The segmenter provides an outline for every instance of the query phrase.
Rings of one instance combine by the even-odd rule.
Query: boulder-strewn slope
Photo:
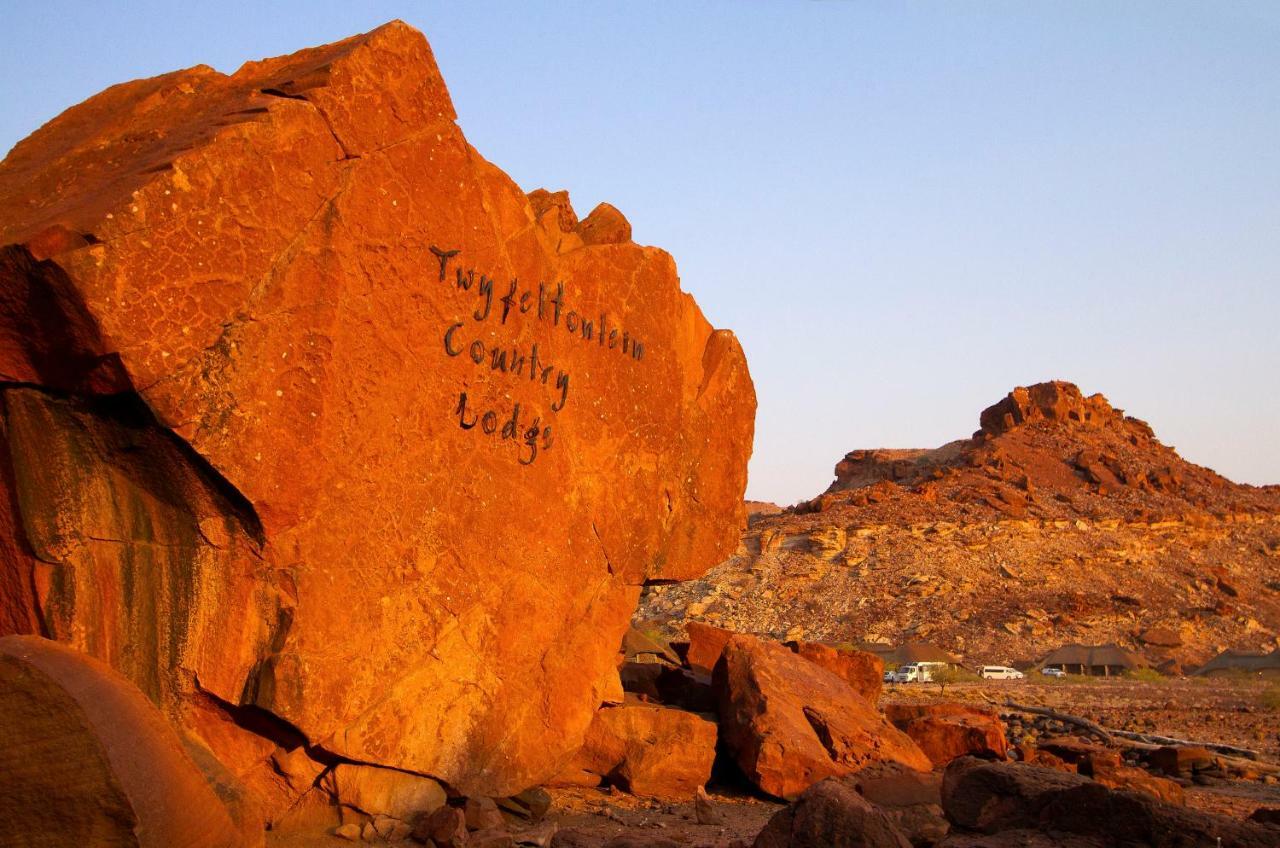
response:
[[[42,633],[110,662],[238,774],[275,773],[266,747],[231,725],[273,727],[298,750],[435,777],[462,793],[510,794],[556,774],[579,745],[604,692],[617,688],[615,654],[645,580],[693,578],[734,549],[751,442],[755,394],[734,335],[712,328],[680,285],[669,254],[633,243],[625,217],[605,204],[580,222],[564,193],[525,192],[467,143],[426,39],[399,22],[339,43],[248,64],[229,76],[203,66],[112,87],[47,123],[0,163],[0,631]]]
[[[639,616],[662,621],[703,620],[741,631],[849,642],[924,639],[983,663],[1035,658],[1063,643],[1119,643],[1140,649],[1153,661],[1200,662],[1224,646],[1272,647],[1280,630],[1280,488],[1238,485],[1187,461],[1155,438],[1150,426],[1115,409],[1100,395],[1086,397],[1072,384],[1056,382],[1018,389],[981,414],[981,428],[971,437],[934,450],[854,450],[836,466],[836,479],[825,494],[778,515],[758,515],[744,533],[737,554],[692,584],[648,589]]]

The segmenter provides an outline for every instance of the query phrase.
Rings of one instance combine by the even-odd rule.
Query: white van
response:
[[[983,666],[980,671],[980,676],[985,679],[1008,680],[1017,680],[1024,679],[1025,675],[1016,669],[1004,666]]]
[[[943,662],[915,662],[900,667],[895,676],[896,682],[901,683],[918,682],[922,683],[933,681],[932,673],[947,669],[948,664]]]

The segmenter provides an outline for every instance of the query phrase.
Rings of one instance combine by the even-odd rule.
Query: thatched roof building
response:
[[[1192,673],[1198,676],[1213,676],[1236,672],[1254,673],[1269,677],[1280,677],[1280,647],[1268,654],[1226,650]]]
[[[1068,644],[1055,649],[1041,661],[1040,667],[1055,667],[1074,674],[1108,676],[1145,667],[1149,665],[1141,655],[1114,644],[1091,646],[1076,644]]]
[[[876,654],[883,660],[886,669],[896,669],[903,665],[918,662],[940,662],[956,665],[962,664],[958,658],[938,647],[924,642],[910,642],[897,647],[874,643],[864,643],[857,645],[858,649]]]

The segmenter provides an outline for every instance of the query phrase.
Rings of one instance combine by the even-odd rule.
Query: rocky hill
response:
[[[933,450],[857,450],[836,465],[836,478],[824,494],[774,515],[754,514],[735,555],[696,582],[647,588],[639,615],[680,629],[684,620],[700,620],[741,631],[837,642],[927,640],[978,663],[1035,659],[1060,644],[1116,642],[1142,651],[1153,663],[1196,664],[1224,647],[1272,648],[1280,631],[1280,487],[1239,485],[1184,459],[1156,438],[1150,426],[1069,383],[1051,382],[1018,389],[982,412],[977,433]]]

